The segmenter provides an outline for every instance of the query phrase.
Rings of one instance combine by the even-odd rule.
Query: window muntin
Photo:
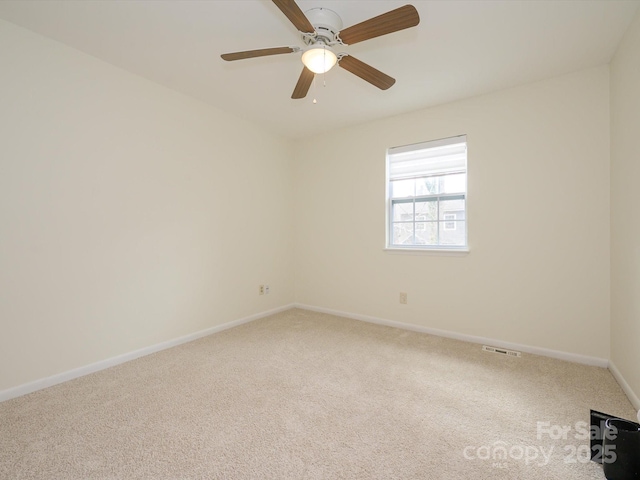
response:
[[[388,206],[387,247],[393,248],[444,249],[465,249],[467,245],[466,216],[466,188],[467,182],[466,159],[466,135],[430,142],[389,149],[387,156],[387,178]]]

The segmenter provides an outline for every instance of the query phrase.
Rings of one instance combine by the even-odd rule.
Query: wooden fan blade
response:
[[[303,67],[301,74],[292,94],[291,99],[300,99],[305,97],[310,87],[314,77],[314,73],[306,67]]]
[[[289,47],[277,47],[275,48],[271,48],[254,50],[222,54],[221,58],[227,61],[232,61],[250,58],[281,54],[290,53],[297,51],[296,49]]]
[[[379,88],[385,90],[393,86],[396,80],[389,76],[352,56],[343,56],[339,62],[339,66]]]
[[[296,3],[294,0],[272,0],[274,4],[278,7],[291,22],[300,32],[309,33],[314,33],[315,31],[313,26]]]
[[[350,45],[366,40],[398,31],[418,25],[420,20],[419,15],[414,6],[410,5],[406,5],[347,28],[340,32],[339,36],[343,43]]]

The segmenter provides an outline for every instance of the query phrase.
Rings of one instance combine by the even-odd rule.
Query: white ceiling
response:
[[[565,1],[475,0],[465,1],[385,0],[359,1],[296,0],[302,11],[321,6],[338,12],[346,27],[411,2],[417,8],[422,22],[416,27],[340,49],[396,78],[397,83],[388,91],[381,91],[339,67],[325,74],[326,88],[319,75],[305,100],[289,99],[302,68],[299,53],[228,62],[220,59],[222,53],[270,47],[302,45],[297,31],[270,0],[173,0],[155,1],[75,0],[14,1],[4,0],[0,2],[0,17],[166,86],[260,124],[272,131],[292,139],[518,85],[609,62],[640,4],[640,0]]]

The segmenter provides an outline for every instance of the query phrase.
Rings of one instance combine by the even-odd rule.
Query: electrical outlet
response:
[[[399,302],[402,304],[407,304],[407,293],[403,292],[402,291],[399,295]]]
[[[265,286],[263,285],[259,285],[259,295],[264,295],[265,293]]]
[[[265,294],[269,294],[270,293],[270,289],[269,285],[265,285],[264,290]]]

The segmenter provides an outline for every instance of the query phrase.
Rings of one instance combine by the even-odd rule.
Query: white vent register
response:
[[[505,356],[517,357],[521,357],[521,352],[495,347],[483,345],[482,350],[486,352],[493,353]]]

